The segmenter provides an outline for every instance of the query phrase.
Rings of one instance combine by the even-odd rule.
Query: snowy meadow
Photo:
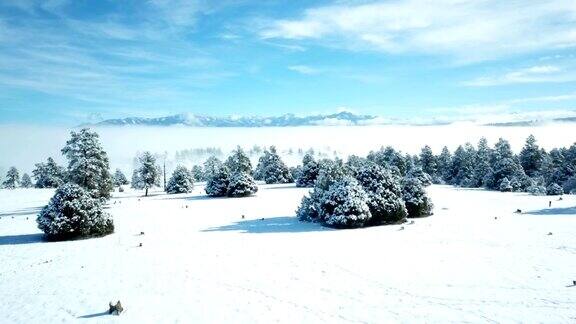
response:
[[[206,199],[201,184],[191,194],[167,195],[155,191],[147,199],[139,192],[114,193],[107,210],[114,216],[116,232],[103,238],[61,242],[44,242],[35,222],[36,213],[52,195],[51,189],[30,189],[2,190],[0,197],[0,257],[2,261],[0,288],[3,302],[0,306],[3,321],[8,323],[101,322],[153,323],[166,322],[246,323],[451,322],[531,322],[570,323],[576,320],[576,297],[571,286],[576,266],[575,196],[566,196],[548,209],[549,196],[537,197],[521,193],[507,193],[433,185],[427,189],[435,205],[435,215],[411,223],[349,230],[333,230],[316,224],[299,222],[293,214],[306,190],[289,185],[262,185],[257,195],[249,198]],[[118,318],[107,315],[108,301],[121,300],[126,310]],[[520,207],[526,211],[522,214],[512,213]]]

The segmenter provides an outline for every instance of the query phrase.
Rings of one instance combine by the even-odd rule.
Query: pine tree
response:
[[[156,158],[149,152],[145,152],[138,158],[139,164],[139,168],[137,169],[138,175],[138,180],[145,191],[145,196],[149,195],[148,194],[148,190],[154,186],[159,184],[159,179],[160,173],[159,166],[156,165]]]
[[[409,175],[403,179],[402,184],[402,193],[408,215],[408,217],[420,217],[432,215],[433,204],[430,199],[427,195],[423,185],[417,178]]]
[[[390,146],[385,147],[387,148],[381,147],[379,151],[372,151],[368,154],[367,159],[373,162],[399,176],[404,176],[408,169],[408,162],[404,156],[399,152],[395,150]],[[412,160],[410,157],[410,161]]]
[[[33,176],[36,182],[35,186],[38,188],[55,188],[61,185],[64,181],[65,176],[65,172],[63,167],[57,165],[55,161],[49,156],[46,163],[37,163],[33,172]]]
[[[219,172],[223,164],[219,159],[214,156],[211,156],[204,162],[203,167],[203,177],[205,181],[208,181],[208,179],[213,178],[216,173]]]
[[[3,187],[7,189],[14,189],[19,186],[20,180],[20,178],[18,170],[14,167],[10,167],[10,168],[7,172],[6,177],[3,183]]]
[[[280,183],[288,183],[293,182],[293,179],[289,169],[288,168],[281,159],[277,153],[275,147],[271,145],[270,150],[265,150],[263,154],[260,158],[256,169],[254,173],[254,178],[258,180],[264,180],[267,184]]]
[[[210,170],[210,176],[206,179],[206,183],[205,190],[206,194],[213,197],[219,197],[226,196],[228,192],[229,179],[230,175],[227,166],[221,165],[215,170]]]
[[[375,164],[366,165],[360,169],[355,177],[362,186],[368,197],[368,205],[372,216],[371,223],[377,225],[383,223],[393,223],[398,222],[406,218],[407,212],[402,196],[402,190],[399,179],[390,172]]]
[[[509,192],[513,191],[513,187],[512,187],[511,183],[507,177],[505,177],[500,181],[499,190],[502,192]]]
[[[344,177],[331,185],[324,195],[321,204],[321,218],[326,225],[339,228],[352,228],[365,226],[370,220],[372,216],[368,204],[368,196],[365,192],[360,184],[353,177]]]
[[[113,189],[113,180],[109,170],[109,163],[107,155],[101,146],[98,134],[85,128],[77,132],[73,131],[70,133],[71,137],[67,142],[61,152],[68,158],[68,179],[89,191],[95,198],[110,198],[110,193]]]
[[[491,156],[490,162],[491,166],[491,171],[485,178],[484,184],[488,189],[499,190],[500,183],[505,177],[512,182],[516,183],[515,178],[519,180],[520,183],[524,183],[526,176],[518,160],[513,154],[509,142],[501,138],[496,144]]]
[[[314,159],[314,158],[311,154],[307,154],[303,157],[302,168],[300,174],[298,178],[296,178],[296,187],[312,187],[318,176],[319,168],[318,163]]]
[[[21,181],[20,183],[21,187],[26,188],[31,188],[33,185],[30,176],[26,173],[25,172],[22,176]]]
[[[123,185],[128,185],[129,183],[126,177],[123,172],[119,169],[116,169],[113,180],[114,186],[119,187],[120,187]]]
[[[83,188],[73,183],[67,183],[57,189],[49,204],[42,209],[37,218],[37,222],[39,229],[43,231],[49,240],[62,240],[80,237],[102,236],[112,233],[114,230],[113,222],[109,214],[102,211],[101,199],[96,199]]]
[[[259,190],[252,176],[246,172],[237,171],[231,174],[228,186],[227,193],[228,197],[244,197],[249,196],[254,194]]]
[[[475,156],[473,168],[472,183],[472,187],[480,187],[484,186],[486,176],[492,172],[490,162],[491,150],[486,139],[487,138],[482,137],[479,141],[477,150]]]
[[[145,186],[143,180],[141,179],[139,169],[134,169],[132,175],[131,182],[131,186],[133,189],[142,190],[146,187]]]
[[[420,166],[418,166],[410,165],[408,170],[406,174],[406,177],[414,177],[418,179],[424,186],[428,186],[432,184],[431,177],[428,173],[424,172]]]
[[[187,193],[191,192],[193,189],[193,176],[185,167],[181,166],[177,166],[167,184],[166,191],[168,194]]]
[[[454,153],[452,160],[449,177],[449,183],[453,185],[465,187],[473,187],[474,181],[474,165],[475,151],[472,145],[466,143],[465,147],[459,146]]]
[[[227,166],[231,173],[242,172],[252,175],[253,172],[251,163],[249,158],[240,146],[236,146],[238,147],[234,150],[232,152],[224,164]]]
[[[527,139],[525,145],[521,151],[519,156],[520,162],[526,174],[531,177],[538,175],[542,168],[545,152],[542,151],[536,143],[536,138],[531,134]]]
[[[329,159],[323,159],[316,163],[318,174],[316,181],[314,183],[314,189],[310,192],[310,196],[305,196],[302,201],[296,212],[299,219],[306,221],[320,221],[321,204],[323,201],[324,194],[328,191],[331,185],[338,181],[343,179],[346,174],[346,169],[340,159],[331,160]]]
[[[191,170],[192,176],[194,181],[196,182],[205,181],[203,172],[202,167],[198,165],[194,165]]]
[[[446,146],[444,146],[440,155],[436,158],[437,164],[437,173],[438,175],[445,183],[449,181],[451,173],[451,170],[452,156],[449,150]]]
[[[555,183],[551,183],[546,189],[546,194],[549,195],[561,195],[565,192],[563,192],[563,188],[559,185]]]
[[[437,163],[434,155],[431,149],[428,145],[425,145],[422,149],[419,157],[420,159],[420,165],[423,171],[429,175],[432,178],[436,176],[437,167]]]

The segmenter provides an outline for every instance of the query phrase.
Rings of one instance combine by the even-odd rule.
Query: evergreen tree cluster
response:
[[[419,217],[432,215],[432,204],[425,191],[424,185],[415,173],[407,172],[403,178],[400,174],[400,169],[394,166],[382,166],[375,161],[383,162],[389,160],[380,160],[370,156],[366,159],[353,156],[345,163],[339,159],[335,160],[325,159],[316,162],[318,174],[309,195],[304,197],[296,213],[300,220],[305,221],[318,222],[330,227],[345,228],[362,227],[403,222],[406,217]]]
[[[37,163],[33,173],[38,188],[58,188],[48,204],[43,208],[37,217],[37,225],[45,234],[48,239],[68,239],[106,235],[115,231],[111,216],[102,210],[102,205],[109,197],[114,185],[114,179],[110,173],[108,158],[100,143],[98,134],[87,129],[83,129],[78,132],[72,131],[71,136],[62,150],[62,154],[68,159],[68,166],[66,171],[55,163],[52,158],[48,158],[47,163]],[[31,181],[29,175],[24,175],[21,182],[21,186],[31,186]]]
[[[468,143],[457,148],[452,155],[445,146],[439,155],[434,156],[428,146],[423,148],[417,163],[430,177],[436,183],[444,183],[464,187],[477,188],[482,187],[492,190],[526,192],[539,195],[541,194],[556,195],[576,192],[576,143],[568,148],[554,149],[548,152],[539,147],[534,136],[530,135],[522,149],[518,155],[514,154],[508,141],[500,138],[491,149],[485,138],[481,139],[476,147]]]
[[[204,164],[204,174],[206,181],[205,191],[207,195],[214,197],[221,197],[225,196],[232,197],[246,197],[254,194],[259,190],[253,177],[252,165],[249,158],[241,148],[237,147],[231,154],[224,163],[214,157],[209,158]]]

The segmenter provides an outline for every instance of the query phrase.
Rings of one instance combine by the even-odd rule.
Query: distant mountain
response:
[[[97,123],[87,124],[80,126],[177,126],[200,127],[285,127],[308,126],[353,126],[376,125],[400,125],[423,126],[448,125],[457,122],[466,122],[478,125],[500,127],[525,127],[536,126],[548,123],[576,123],[576,111],[568,111],[558,115],[534,113],[518,113],[498,115],[490,115],[488,119],[484,116],[475,116],[427,118],[416,116],[410,119],[398,119],[386,118],[370,115],[359,115],[349,112],[341,112],[333,114],[307,116],[303,117],[290,114],[274,117],[263,117],[259,116],[249,117],[238,117],[232,116],[218,117],[190,114],[181,114],[163,117],[153,118],[132,117],[119,119],[109,119]]]
[[[340,112],[335,114],[301,117],[291,114],[287,114],[277,117],[236,117],[232,116],[224,117],[216,117],[188,114],[181,114],[164,117],[154,118],[129,117],[129,118],[105,120],[91,125],[102,126],[127,126],[131,125],[150,126],[168,126],[179,125],[195,127],[280,127],[303,126],[332,125],[353,125],[386,124],[385,120],[376,116],[364,115],[358,115],[348,112]]]

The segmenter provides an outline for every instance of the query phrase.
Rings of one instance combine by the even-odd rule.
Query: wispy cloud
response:
[[[573,0],[538,0],[516,1],[484,0],[396,0],[337,4],[308,9],[299,18],[274,20],[269,22],[260,32],[261,38],[270,39],[313,40],[321,44],[359,50],[372,50],[393,53],[420,53],[449,55],[460,61],[475,61],[496,58],[513,54],[527,53],[555,48],[571,47],[576,45],[576,7]]]
[[[315,68],[305,65],[292,65],[294,66],[289,66],[288,69],[295,72],[306,75],[310,75],[319,74],[321,71],[319,69]]]
[[[507,72],[501,75],[479,77],[475,79],[463,82],[463,85],[467,86],[480,87],[506,85],[510,84],[529,83],[556,82],[568,82],[576,80],[576,71],[567,70],[558,66],[550,65],[539,65]]]

